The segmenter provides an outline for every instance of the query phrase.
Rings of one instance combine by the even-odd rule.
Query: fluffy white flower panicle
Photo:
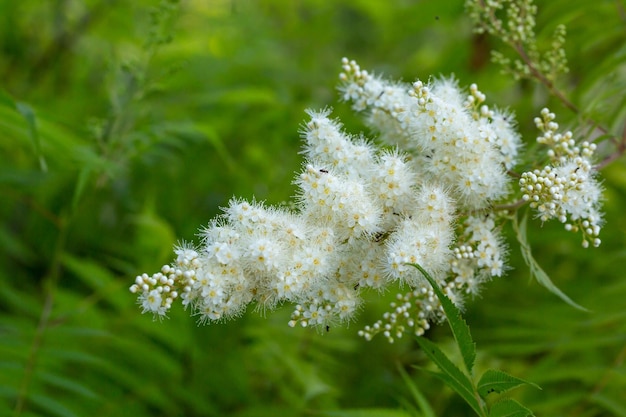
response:
[[[246,278],[240,262],[240,251],[236,249],[231,252],[227,246],[233,246],[234,240],[238,237],[237,233],[227,228],[217,227],[214,236],[221,236],[224,240],[213,248],[205,247],[203,251],[198,251],[185,247],[179,248],[176,252],[178,256],[174,267],[163,266],[163,269],[170,269],[178,274],[182,272],[181,284],[184,284],[182,298],[182,302],[185,307],[191,307],[193,314],[198,316],[201,323],[206,323],[239,316],[253,298],[250,283]]]
[[[307,160],[316,162],[333,168],[335,172],[350,178],[360,178],[369,177],[369,172],[374,162],[375,148],[364,139],[351,137],[342,131],[340,122],[329,118],[330,110],[326,109],[319,112],[307,111],[311,118],[305,125],[301,132],[305,142],[303,153]]]
[[[459,204],[470,211],[486,207],[493,201],[506,195],[508,181],[501,155],[496,146],[495,132],[481,117],[482,123],[474,119],[466,106],[459,103],[458,99],[450,100],[450,91],[457,85],[449,80],[436,80],[430,87],[420,82],[414,83],[412,93],[418,102],[418,113],[411,119],[410,129],[428,157],[424,164],[423,169],[429,177],[445,184],[452,190]],[[440,90],[444,90],[443,99],[439,94]]]
[[[372,145],[361,138],[353,138],[341,131],[340,123],[329,118],[329,111],[309,112],[311,119],[303,130],[303,136],[306,142],[304,152],[310,162],[305,171],[296,182],[302,191],[301,202],[305,209],[311,210],[329,221],[341,224],[350,224],[355,220],[338,218],[334,220],[332,214],[337,212],[336,207],[329,206],[329,199],[346,192],[334,193],[328,187],[339,187],[354,194],[365,193],[378,222],[379,230],[387,230],[393,227],[403,215],[408,214],[414,207],[414,196],[419,186],[418,175],[406,160],[407,156],[393,150],[383,150],[376,153]],[[356,209],[361,199],[357,198],[350,204]],[[364,231],[371,234],[377,231],[375,227],[369,227]],[[358,222],[364,223],[362,216],[357,215]],[[316,217],[312,212],[308,217]]]
[[[200,265],[197,252],[191,249],[180,249],[176,251],[178,256],[174,267],[167,265],[163,266],[160,271],[150,276],[145,273],[136,277],[135,282],[130,288],[131,293],[138,294],[138,304],[141,305],[143,313],[150,312],[156,317],[162,317],[166,315],[172,304],[176,299],[181,298],[185,304],[188,295],[191,291],[196,271]]]
[[[369,289],[382,292],[393,285],[405,288],[382,319],[358,333],[368,340],[380,332],[391,342],[408,332],[421,336],[432,323],[446,318],[432,287],[411,264],[419,264],[437,281],[445,293],[460,308],[467,297],[479,294],[482,284],[505,273],[506,248],[500,235],[500,220],[509,215],[501,208],[516,206],[507,201],[498,211],[496,203],[511,193],[507,171],[514,167],[521,144],[511,113],[487,107],[485,95],[473,84],[465,94],[453,79],[438,79],[426,85],[419,81],[411,85],[390,82],[362,70],[356,62],[343,59],[340,90],[344,100],[351,101],[356,111],[365,111],[367,122],[378,131],[382,140],[391,147],[378,147],[365,138],[344,133],[340,122],[330,118],[330,110],[308,111],[310,118],[301,129],[305,161],[294,181],[298,188],[294,210],[233,198],[218,217],[201,231],[202,242],[198,248],[183,245],[175,250],[176,260],[153,275],[139,274],[130,288],[143,311],[163,318],[178,298],[204,324],[237,317],[253,302],[261,311],[288,302],[295,305],[288,325],[323,328],[350,320],[361,305],[361,293]],[[596,146],[587,142],[576,144],[571,133],[558,134],[553,114],[545,109],[536,122],[542,133],[537,142],[548,146],[549,165],[520,176],[523,197],[544,221],[556,217],[570,230],[582,230],[585,244],[598,245],[601,219],[599,211],[600,190],[591,161]]]
[[[496,109],[489,112],[489,118],[492,122],[487,124],[485,116],[480,119],[484,124],[494,130],[493,143],[498,150],[501,156],[501,162],[507,170],[511,170],[516,165],[518,154],[522,146],[522,142],[521,137],[516,130],[516,122],[514,116],[510,113],[506,111]]]
[[[513,117],[501,111],[493,111],[483,104],[485,97],[474,84],[470,87],[470,94],[466,98],[453,79],[439,79],[426,86],[419,80],[411,86],[391,83],[369,74],[354,61],[343,59],[341,90],[344,100],[353,101],[353,108],[358,111],[367,110],[369,124],[379,132],[382,140],[395,145],[408,152],[414,157],[416,169],[430,181],[444,184],[453,192],[458,204],[470,210],[481,209],[507,194],[509,181],[505,171],[515,165],[521,138],[515,133]]]
[[[579,144],[574,140],[571,132],[557,133],[559,126],[554,120],[556,116],[547,109],[543,109],[540,117],[535,118],[535,123],[542,133],[537,139],[538,143],[548,146],[547,155],[551,162],[543,168],[523,173],[519,181],[524,200],[529,202],[531,207],[535,209],[539,218],[543,221],[555,218],[565,225],[566,230],[583,233],[582,246],[587,247],[591,244],[596,247],[600,245],[599,235],[602,223],[600,208],[602,188],[595,178],[596,172],[591,161],[597,145],[585,141]]]
[[[471,84],[469,88],[470,93],[466,98],[464,104],[470,111],[473,119],[478,121],[482,137],[483,137],[496,148],[500,155],[500,163],[508,170],[513,168],[517,162],[517,157],[522,145],[521,137],[516,129],[516,122],[513,114],[504,110],[498,109],[491,109],[485,103],[486,97],[483,93],[479,91],[476,84]],[[457,86],[456,81],[453,86]]]
[[[406,160],[406,156],[402,155],[395,151],[382,151],[377,157],[375,163],[370,166],[370,176],[368,183],[368,188],[370,192],[377,200],[382,209],[382,227],[386,230],[392,230],[402,218],[411,214],[415,208],[415,196],[419,189],[420,185],[417,174]]]
[[[342,58],[342,70],[340,74],[341,83],[339,89],[343,101],[350,101],[354,110],[359,112],[367,110],[367,123],[378,131],[380,135],[380,139],[389,144],[396,145],[405,151],[414,150],[419,145],[413,140],[409,127],[409,121],[416,109],[416,102],[408,94],[409,86],[399,83],[393,83],[371,74],[367,71],[360,68],[356,61]]]
[[[380,235],[371,239],[365,239],[357,240],[348,245],[344,246],[338,273],[343,278],[349,278],[348,283],[353,285],[353,288],[360,289],[372,288],[381,291],[393,282],[393,278],[385,271],[385,265],[381,260],[385,259],[385,245],[379,240],[385,236]]]
[[[461,227],[462,231],[454,249],[454,256],[450,264],[451,273],[455,287],[464,293],[476,295],[480,292],[481,285],[495,277],[503,276],[505,269],[505,262],[507,250],[499,231],[499,227],[494,220],[492,215],[471,215],[466,218]]]
[[[425,282],[420,272],[409,264],[419,264],[433,276],[440,278],[446,267],[450,256],[450,247],[454,239],[452,227],[454,208],[447,194],[440,188],[436,186],[425,185],[417,194],[413,213],[405,216],[388,238],[386,245],[386,270],[391,277],[413,286]]]
[[[482,285],[493,278],[502,276],[505,270],[506,246],[500,234],[500,228],[491,215],[470,215],[459,226],[459,235],[452,251],[446,251],[452,255],[439,258],[442,264],[437,265],[437,269],[425,262],[419,263],[437,279],[443,291],[457,307],[463,308],[466,295],[476,296],[480,292]],[[407,266],[405,273],[414,280],[411,291],[397,295],[397,301],[390,304],[391,310],[383,315],[382,319],[360,331],[359,335],[369,341],[380,332],[391,343],[408,332],[421,336],[430,326],[431,321],[439,322],[445,318],[440,302],[433,292],[431,287],[418,274],[414,274]],[[392,238],[389,246],[395,249],[395,243]],[[430,192],[430,198],[437,193]],[[428,262],[433,261],[430,256]]]
[[[315,166],[308,164],[303,172],[296,181],[300,189],[299,197],[304,216],[315,224],[328,224],[340,238],[353,239],[376,233],[380,230],[379,225],[382,212],[376,200],[370,196],[363,182],[340,175],[336,175],[332,169],[320,166]]]

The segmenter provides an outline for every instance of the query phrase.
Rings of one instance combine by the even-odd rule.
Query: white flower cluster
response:
[[[367,122],[379,132],[382,140],[413,154],[413,165],[420,178],[439,184],[451,192],[461,210],[475,210],[488,207],[492,202],[506,195],[509,181],[505,171],[514,165],[520,145],[520,137],[514,129],[515,125],[512,116],[500,110],[490,110],[483,102],[486,98],[473,84],[469,96],[464,96],[453,79],[440,79],[427,86],[418,80],[411,86],[388,82],[361,69],[356,62],[344,59],[340,78],[343,83],[340,88],[344,100],[351,101],[355,111],[367,110]]]
[[[582,231],[583,237],[582,246],[588,248],[590,241],[596,248],[601,242],[599,236],[602,220],[599,208],[602,190],[595,178],[595,172],[591,161],[596,147],[594,143],[584,142],[577,146],[571,132],[557,133],[559,126],[554,120],[555,114],[544,108],[541,112],[541,117],[535,118],[535,123],[542,133],[536,142],[548,146],[547,155],[552,163],[543,168],[523,173],[519,181],[524,201],[529,201],[532,208],[536,209],[538,217],[543,221],[556,218],[565,225],[566,230],[577,232]]]
[[[506,254],[506,247],[491,216],[476,216],[470,215],[459,227],[460,232],[445,274],[447,278],[442,284],[442,290],[458,307],[462,307],[465,294],[477,295],[482,285],[493,277],[500,277],[504,271],[504,258]],[[443,309],[429,284],[422,282],[412,286],[412,290],[404,294],[398,294],[396,302],[390,303],[391,311],[385,313],[382,318],[371,326],[367,326],[358,333],[367,340],[371,340],[376,334],[382,333],[391,344],[397,338],[401,338],[405,332],[409,331],[419,336],[430,328],[430,321],[438,322],[444,319]]]
[[[287,301],[296,305],[288,325],[325,327],[350,320],[361,304],[361,292],[369,288],[381,291],[394,284],[410,288],[393,303],[391,312],[358,334],[369,340],[381,331],[390,342],[408,331],[421,336],[431,322],[444,319],[443,311],[429,284],[411,264],[418,264],[434,277],[454,303],[462,307],[465,296],[479,293],[482,283],[504,274],[506,250],[500,231],[502,217],[494,205],[511,192],[508,172],[515,164],[521,144],[511,114],[486,107],[484,95],[473,84],[465,94],[453,80],[438,80],[426,85],[418,81],[410,86],[389,82],[360,69],[354,61],[343,60],[340,91],[356,110],[366,112],[367,120],[390,147],[377,147],[365,138],[344,133],[341,123],[330,118],[330,110],[309,111],[310,120],[302,127],[305,162],[295,181],[299,189],[294,210],[235,199],[201,233],[203,240],[199,248],[183,246],[176,250],[177,260],[154,275],[140,274],[129,290],[136,294],[143,311],[163,317],[178,297],[203,324],[239,316],[251,302],[261,309],[272,308]],[[559,175],[574,162],[580,169],[571,168],[580,176],[587,172],[583,185],[592,175],[581,165],[593,147],[570,148],[554,135],[544,133],[545,140],[553,139],[554,158],[562,164],[552,170]],[[563,191],[558,207],[573,213],[575,191]],[[534,184],[524,197],[540,204],[536,198],[540,175],[523,179]],[[591,232],[595,233],[592,213],[583,209],[571,217],[589,222]],[[553,131],[549,123],[543,132]]]

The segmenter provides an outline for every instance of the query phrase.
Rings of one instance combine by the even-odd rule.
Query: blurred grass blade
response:
[[[100,398],[102,396],[81,380],[74,379],[63,376],[62,375],[49,372],[39,372],[39,379],[49,385],[69,395],[76,396],[74,395],[86,397],[92,400]]]
[[[489,394],[494,392],[497,393],[502,393],[525,384],[533,386],[539,389],[541,388],[533,383],[512,376],[502,371],[496,370],[487,370],[480,379],[477,386],[478,392],[484,399]]]
[[[74,213],[79,204],[82,196],[85,190],[91,176],[91,169],[89,166],[85,166],[79,171],[78,177],[72,198],[71,208]]]
[[[366,409],[338,410],[336,411],[322,411],[319,415],[330,417],[411,417],[410,414],[403,410],[387,409],[368,408]]]
[[[436,417],[436,416],[428,401],[420,391],[407,373],[399,364],[398,369],[400,374],[406,385],[409,389],[413,398],[418,405],[424,417]]]
[[[48,416],[69,417],[77,417],[79,416],[65,405],[72,402],[62,402],[63,397],[52,395],[33,394],[29,396],[29,402],[31,402],[44,411]]]
[[[237,172],[237,164],[235,160],[224,143],[223,140],[216,129],[212,126],[208,124],[203,124],[199,123],[194,126],[198,131],[215,149],[224,162],[227,166],[230,172]]]
[[[411,264],[421,272],[431,285],[435,293],[439,299],[446,315],[450,327],[461,353],[467,372],[471,375],[476,355],[476,351],[475,344],[472,339],[469,327],[463,319],[459,310],[443,292],[432,277],[418,264]]]
[[[521,222],[518,223],[517,215],[513,218],[513,226],[519,243],[523,258],[530,269],[531,274],[537,279],[537,281],[551,292],[556,295],[568,304],[577,309],[584,311],[590,311],[575,302],[558,288],[551,280],[545,271],[541,268],[532,255],[532,252],[529,244],[527,240],[526,231],[528,214],[526,213],[523,217]]]
[[[40,168],[43,172],[47,172],[47,164],[43,155],[39,138],[35,114],[34,110],[28,104],[20,102],[16,102],[15,105],[16,110],[21,114],[27,123],[29,135],[34,145],[35,149],[36,155],[39,161]]]
[[[616,417],[626,417],[626,405],[621,401],[617,399],[606,396],[601,393],[596,393],[591,396],[591,401],[611,413],[609,414]]]

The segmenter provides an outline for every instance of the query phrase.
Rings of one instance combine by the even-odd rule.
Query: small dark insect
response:
[[[329,332],[330,328],[330,326],[328,325],[326,325],[326,332]]]
[[[581,167],[577,167],[574,172],[577,173],[580,168]]]
[[[319,172],[322,173],[328,173],[329,171],[325,169],[320,169]]]
[[[354,290],[356,291],[359,287],[360,285],[360,283],[356,283],[354,286]]]

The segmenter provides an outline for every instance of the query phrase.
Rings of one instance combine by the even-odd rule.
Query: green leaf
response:
[[[477,386],[478,392],[484,399],[489,394],[494,392],[499,393],[505,392],[521,385],[528,384],[540,389],[540,387],[535,384],[513,376],[499,370],[487,370],[480,379]]]
[[[121,310],[128,308],[128,301],[121,298],[107,296],[120,288],[121,284],[111,272],[100,263],[93,259],[83,258],[66,253],[62,257],[61,261],[63,266],[73,273],[79,280],[85,284],[106,302]]]
[[[611,398],[601,393],[596,393],[591,396],[591,402],[592,402],[600,406],[607,411],[609,411],[613,416],[618,417],[626,417],[626,405],[621,401],[619,399]]]
[[[62,402],[63,398],[59,397],[55,398],[51,395],[31,394],[28,401],[35,404],[46,412],[46,415],[64,417],[77,417],[79,416],[66,406],[66,404],[72,404],[66,401]]]
[[[15,109],[15,103],[12,97],[7,93],[5,89],[1,88],[0,89],[0,105],[7,107],[11,109]]]
[[[71,206],[73,211],[75,211],[79,203],[88,183],[91,176],[91,168],[88,166],[84,166],[80,170],[72,198],[72,202]]]
[[[489,417],[525,417],[534,416],[531,410],[528,409],[518,402],[512,399],[504,399],[493,404],[489,413]]]
[[[347,410],[327,411],[323,411],[319,414],[323,416],[334,417],[412,417],[409,413],[403,410],[390,409],[372,408],[368,408],[366,409],[355,409]]]
[[[539,265],[533,257],[531,249],[526,237],[527,220],[528,216],[527,212],[519,224],[516,216],[513,220],[513,226],[519,243],[523,258],[530,269],[531,274],[537,279],[537,281],[551,292],[573,307],[583,311],[590,311],[575,302],[559,289],[551,280],[547,274]]]
[[[198,123],[194,126],[197,130],[215,149],[220,156],[222,160],[227,166],[230,172],[237,172],[237,164],[234,157],[231,155],[222,138],[215,127],[209,124]]]
[[[407,373],[402,366],[398,365],[398,369],[405,383],[409,389],[415,401],[418,405],[424,417],[436,417],[436,416],[428,401],[415,384],[411,379]]]
[[[86,397],[93,400],[98,398],[101,396],[84,383],[85,381],[65,377],[61,375],[48,372],[40,372],[38,376],[40,380],[68,394]]]
[[[474,395],[474,390],[470,379],[455,365],[450,360],[434,343],[427,339],[422,337],[415,338],[423,351],[441,370],[442,374],[435,373],[434,375],[438,377],[454,390],[480,415],[482,415],[481,408],[476,397]]]
[[[472,339],[469,327],[462,317],[460,311],[445,294],[441,290],[434,279],[418,264],[410,264],[421,271],[431,285],[435,293],[439,299],[446,315],[449,324],[462,356],[464,363],[469,374],[471,375],[476,355],[476,351],[475,344]]]
[[[34,110],[30,106],[25,103],[18,102],[15,105],[16,110],[20,113],[27,123],[29,135],[35,147],[36,155],[39,160],[40,168],[43,172],[47,172],[47,164],[44,157],[42,153],[37,126],[35,114]]]

